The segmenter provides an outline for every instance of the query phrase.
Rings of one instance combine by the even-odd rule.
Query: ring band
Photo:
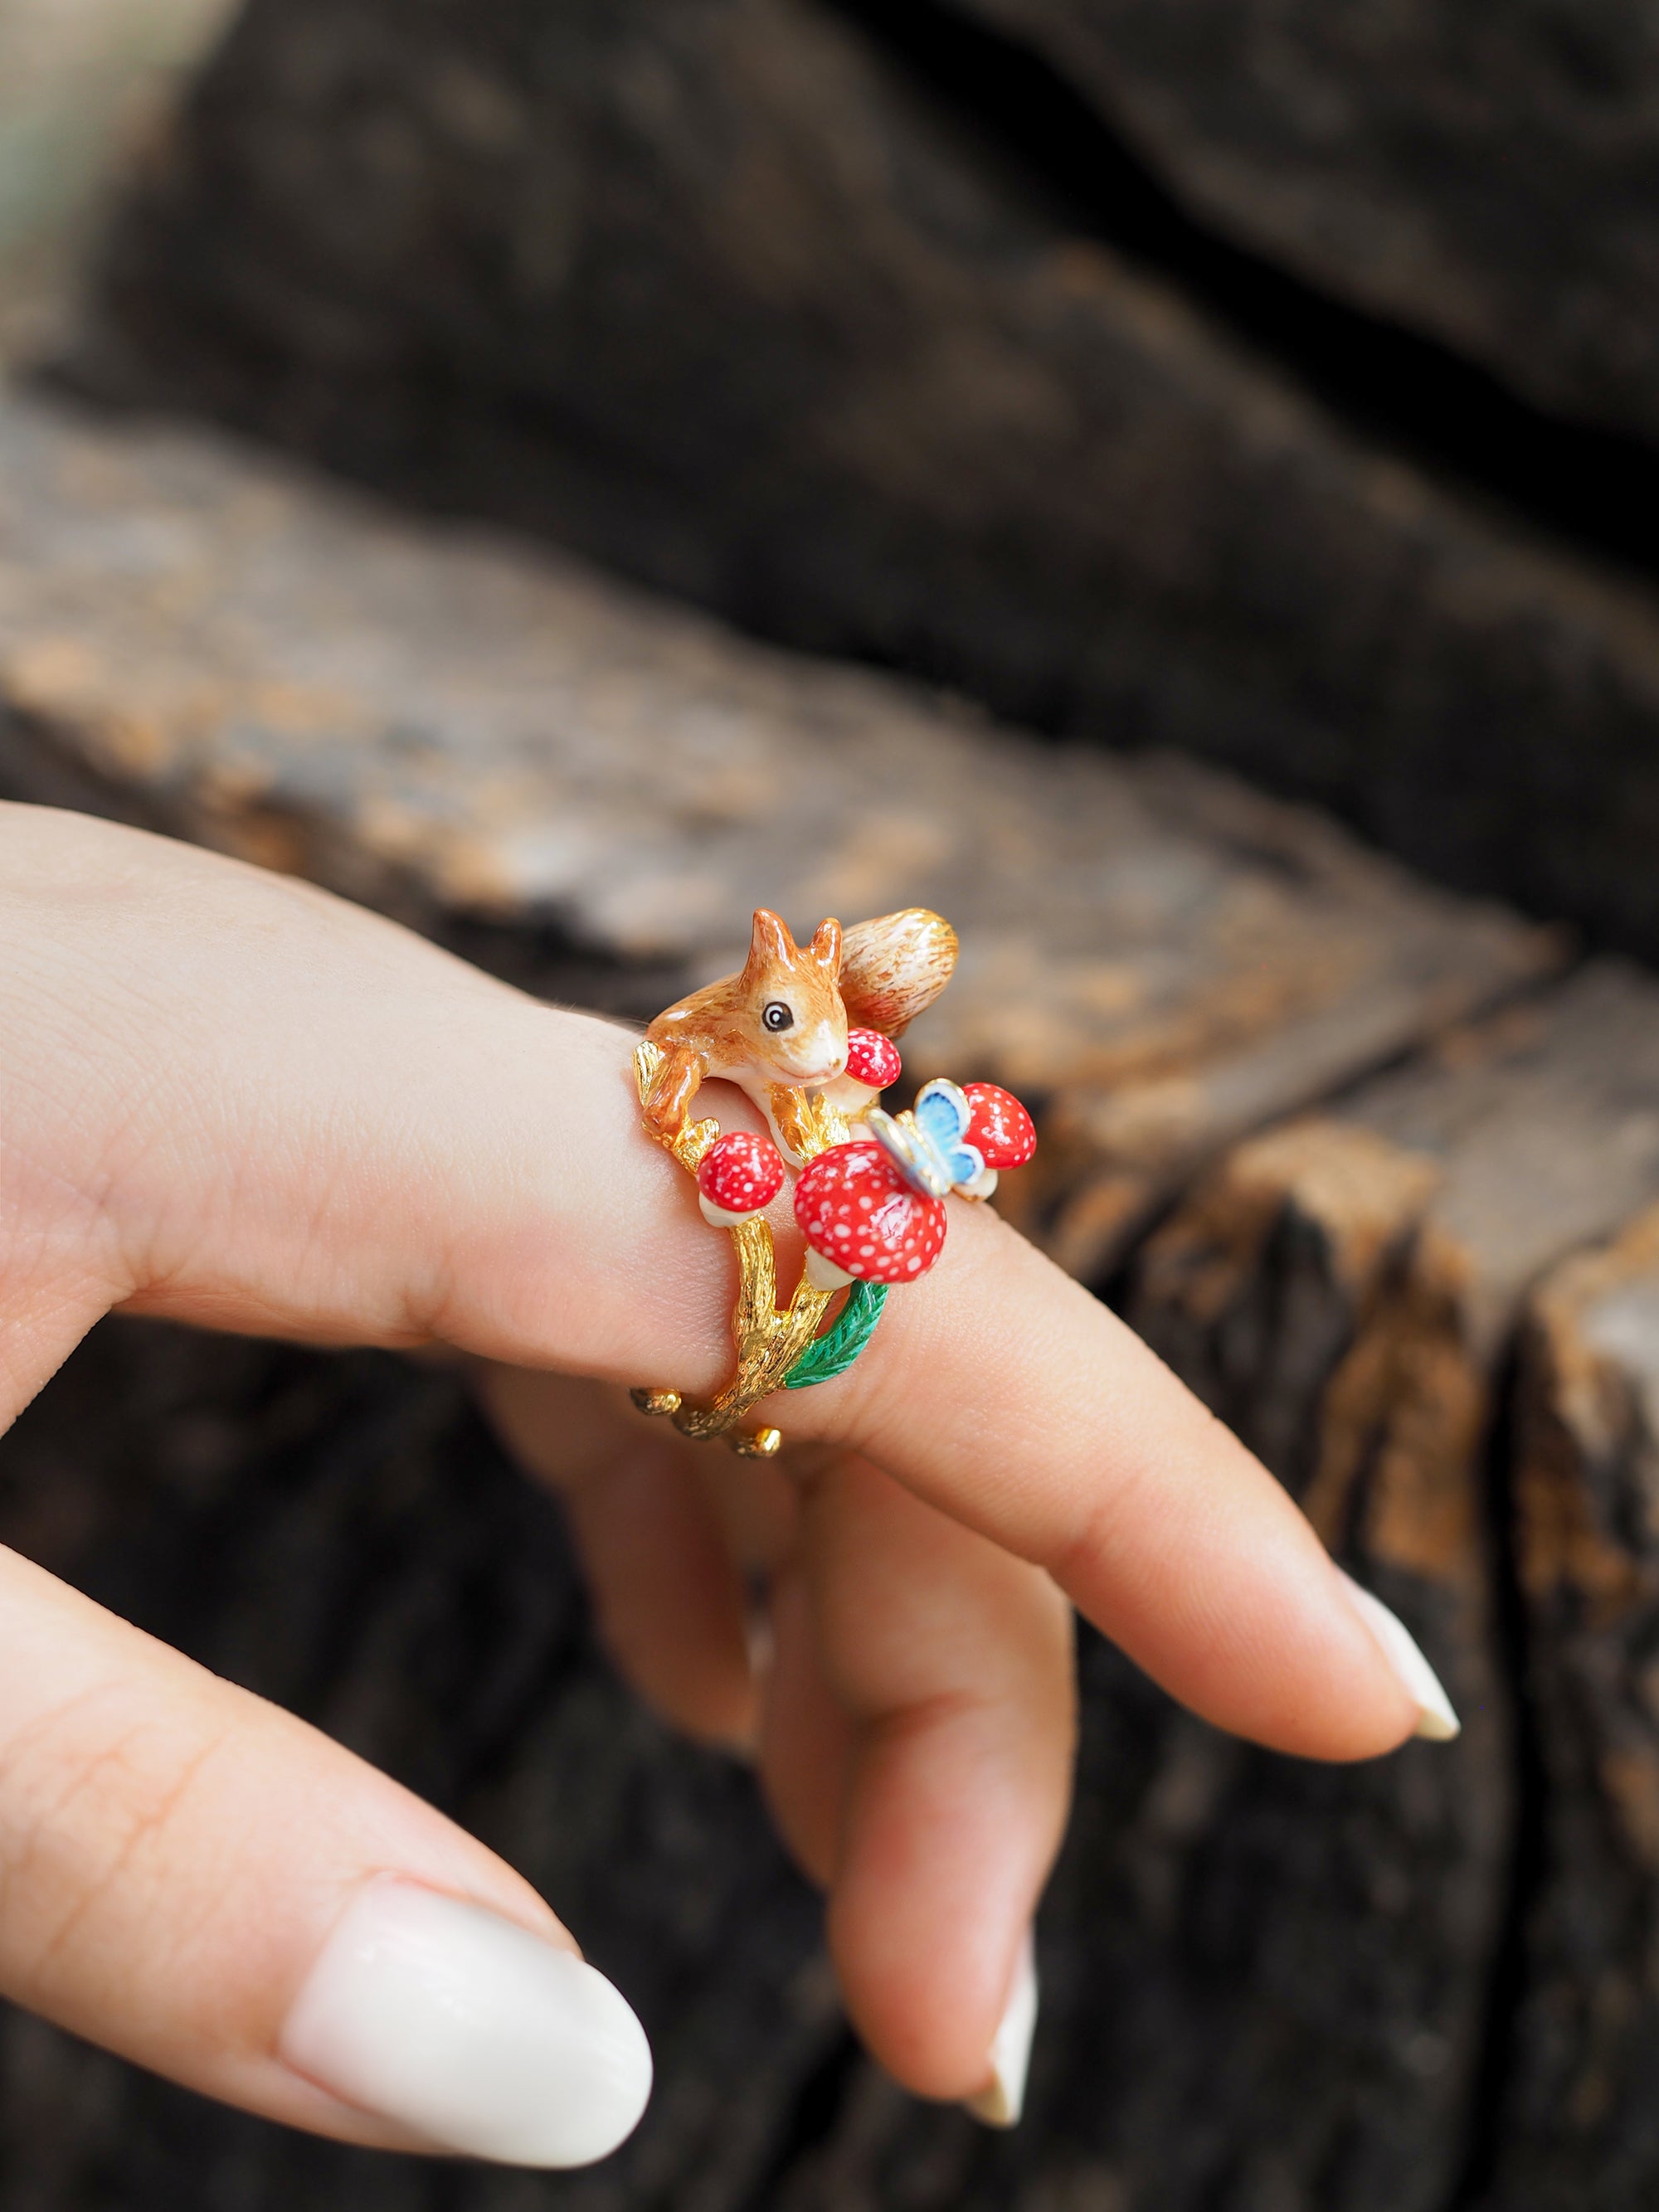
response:
[[[741,1273],[732,1325],[738,1352],[738,1370],[721,1391],[704,1406],[690,1405],[674,1391],[635,1390],[632,1400],[642,1412],[670,1416],[682,1433],[695,1439],[728,1435],[755,1404],[785,1385],[789,1371],[812,1345],[835,1294],[833,1288],[817,1288],[802,1274],[787,1309],[777,1307],[775,1252],[770,1225],[758,1212],[730,1229]],[[694,1176],[721,1133],[718,1121],[706,1118],[686,1127],[665,1146]],[[646,1103],[664,1057],[659,1048],[646,1040],[636,1048],[634,1069],[642,1105]],[[733,1437],[733,1447],[744,1455],[771,1456],[782,1443],[779,1431],[764,1427],[750,1436]],[[846,1123],[840,1115],[819,1103],[823,1133],[818,1151],[846,1139]]]

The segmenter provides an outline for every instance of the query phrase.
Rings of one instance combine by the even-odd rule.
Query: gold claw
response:
[[[776,1455],[783,1442],[781,1431],[773,1426],[763,1426],[752,1432],[727,1431],[726,1440],[731,1449],[738,1456],[755,1459],[768,1459]]]
[[[674,1390],[640,1388],[630,1390],[629,1395],[634,1406],[643,1413],[652,1416],[671,1416],[678,1411],[683,1401],[681,1394]]]

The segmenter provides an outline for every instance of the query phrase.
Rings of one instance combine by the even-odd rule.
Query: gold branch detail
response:
[[[835,1292],[817,1289],[802,1275],[786,1309],[776,1305],[776,1255],[769,1224],[757,1214],[745,1218],[730,1229],[741,1275],[732,1327],[738,1355],[738,1370],[722,1390],[705,1404],[690,1404],[674,1389],[637,1389],[631,1395],[641,1411],[667,1416],[683,1434],[697,1439],[726,1435],[733,1448],[745,1455],[769,1456],[780,1448],[781,1432],[769,1427],[745,1435],[733,1433],[739,1420],[758,1402],[781,1388],[790,1368],[817,1334]],[[848,1138],[846,1117],[823,1101],[798,1091],[789,1095],[792,1137],[803,1158],[810,1158]],[[682,1127],[660,1142],[692,1176],[720,1133],[719,1122],[707,1118]],[[635,1053],[635,1078],[642,1105],[664,1054],[657,1045],[641,1041]]]

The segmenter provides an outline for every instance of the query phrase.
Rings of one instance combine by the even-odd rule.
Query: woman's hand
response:
[[[623,1032],[536,1004],[387,923],[292,881],[80,817],[0,806],[0,1424],[7,1423],[111,1308],[321,1343],[447,1346],[482,1364],[487,1397],[521,1455],[565,1492],[613,1649],[645,1692],[697,1733],[758,1747],[762,1776],[790,1847],[830,1891],[830,1941],[853,2015],[876,2054],[910,2087],[1010,2115],[1030,2035],[1025,1933],[1065,1816],[1072,1729],[1068,1598],[1177,1697],[1223,1727],[1304,1756],[1360,1759],[1455,1723],[1403,1629],[1363,1609],[1281,1489],[1119,1322],[984,1210],[957,1207],[940,1265],[897,1297],[854,1370],[787,1402],[783,1471],[692,1448],[632,1413],[617,1385],[713,1389],[730,1366],[731,1254],[698,1218],[689,1179],[640,1132]],[[349,2139],[561,2165],[602,2155],[633,2125],[648,2088],[649,2061],[632,2014],[517,1875],[439,1815],[323,1737],[124,1625],[14,1555],[0,1553],[0,1992],[176,2079],[265,2114]],[[729,1091],[708,1101],[728,1127],[750,1117]]]

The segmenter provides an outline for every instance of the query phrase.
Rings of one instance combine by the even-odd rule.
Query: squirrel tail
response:
[[[850,1024],[896,1037],[933,1002],[948,984],[957,960],[957,934],[942,917],[925,908],[910,908],[859,924],[845,933],[838,985]]]

